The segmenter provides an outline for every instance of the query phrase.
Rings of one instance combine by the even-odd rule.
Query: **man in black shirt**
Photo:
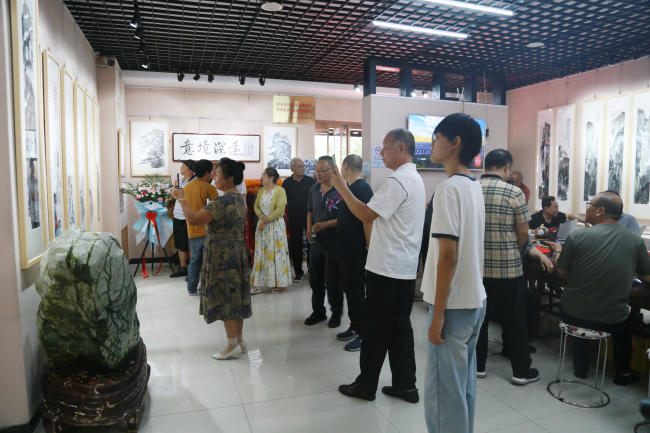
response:
[[[348,314],[350,321],[349,329],[337,335],[337,339],[344,341],[355,339],[344,347],[346,351],[360,351],[363,334],[362,325],[365,306],[365,268],[367,256],[367,247],[372,229],[372,222],[365,224],[350,211],[346,203],[342,200],[337,221],[336,246],[341,262],[341,273],[343,289],[346,295],[348,306]],[[366,205],[373,196],[372,190],[362,176],[363,161],[360,156],[353,154],[346,157],[343,161],[340,174],[346,181],[352,194]]]
[[[325,296],[326,290],[332,313],[328,325],[331,329],[339,327],[343,308],[343,293],[341,284],[340,263],[336,246],[336,229],[339,210],[343,200],[339,193],[333,185],[332,171],[334,166],[331,156],[321,156],[318,161],[315,168],[316,178],[319,183],[312,186],[309,192],[307,220],[307,235],[308,241],[315,237],[309,256],[309,282],[312,289],[312,303],[313,313],[305,321],[305,325],[313,325],[327,319],[325,303]]]
[[[303,255],[303,233],[307,227],[307,205],[310,188],[315,184],[315,180],[309,176],[305,176],[305,163],[301,158],[298,157],[291,159],[290,166],[293,175],[285,180],[282,185],[285,190],[287,197],[287,213],[289,224],[289,254],[294,267],[295,273],[294,283],[300,283],[305,275],[302,267]],[[307,247],[309,256],[309,242]]]
[[[568,220],[572,220],[576,219],[587,227],[591,226],[585,220],[572,214],[565,214],[559,211],[559,205],[555,197],[551,196],[542,198],[542,206],[543,210],[531,215],[531,219],[529,222],[529,229],[536,229],[542,225],[549,229],[554,228],[558,229],[560,225],[564,223]]]

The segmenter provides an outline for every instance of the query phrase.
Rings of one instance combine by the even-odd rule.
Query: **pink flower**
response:
[[[158,197],[158,201],[161,202],[163,201],[163,198],[162,197]]]
[[[142,196],[138,194],[137,196],[136,194],[136,199],[141,199],[142,197]]]

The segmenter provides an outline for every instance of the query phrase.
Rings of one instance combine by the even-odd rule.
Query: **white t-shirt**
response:
[[[173,213],[174,219],[182,220],[186,219],[183,213],[181,204],[180,203],[176,203]],[[183,179],[181,182],[180,188],[182,188],[196,178],[193,175],[191,178],[187,180]]]
[[[243,181],[238,185],[236,187],[237,189],[240,194],[245,194],[247,193],[247,189],[244,181]],[[220,190],[217,190],[218,193],[220,197],[224,195],[224,192]]]
[[[452,280],[446,309],[472,309],[481,307],[486,297],[483,281],[484,246],[485,226],[485,206],[482,188],[477,180],[461,174],[455,174],[438,185],[435,191],[432,204],[433,211],[431,227],[431,236],[421,289],[424,295],[424,300],[430,304],[435,304],[438,258],[439,260],[439,238],[450,238],[458,241],[458,257],[456,270]]]
[[[367,206],[380,216],[374,221],[366,264],[366,269],[376,274],[392,278],[404,280],[411,280],[416,278],[422,237],[422,228],[424,224],[426,199],[424,184],[413,163],[408,163],[401,166],[385,180],[381,187],[373,196]]]

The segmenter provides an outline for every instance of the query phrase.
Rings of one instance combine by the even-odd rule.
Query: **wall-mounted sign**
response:
[[[260,162],[260,151],[261,137],[258,135],[235,135],[213,134],[175,133],[172,136],[172,160],[177,161],[191,159],[196,161],[202,159],[217,161],[226,157],[239,161],[252,162]]]
[[[382,158],[381,153],[383,150],[383,145],[379,145],[377,146],[373,146],[371,150],[372,152],[372,167],[375,168],[385,168],[385,165]]]
[[[315,97],[293,96],[273,95],[273,123],[302,124],[315,124]]]

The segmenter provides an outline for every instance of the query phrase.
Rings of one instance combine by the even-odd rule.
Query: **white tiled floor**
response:
[[[359,373],[359,353],[345,352],[335,335],[347,328],[347,320],[337,329],[328,329],[325,322],[310,327],[302,322],[311,312],[310,291],[307,280],[278,295],[264,293],[253,297],[253,317],[244,322],[244,335],[250,351],[239,360],[215,361],[210,356],[223,348],[226,338],[222,323],[207,325],[198,314],[198,297],[188,297],[183,279],[170,279],[166,271],[145,281],[138,275],[138,313],[141,324],[141,334],[147,347],[151,373],[146,400],[146,414],[139,431],[148,433],[209,432],[237,433],[372,432],[426,432],[423,401],[414,405],[378,393],[374,403],[343,397],[337,390],[339,385],[352,382]],[[647,376],[642,375],[641,383],[624,388],[612,384],[610,372],[605,388],[613,401],[603,409],[579,409],[555,400],[546,391],[547,384],[555,378],[559,347],[559,337],[534,342],[539,351],[533,355],[533,366],[540,369],[542,380],[521,388],[510,384],[511,368],[508,360],[499,355],[489,357],[486,379],[479,379],[475,432],[530,433],[632,432],[635,424],[641,421],[637,405],[647,392]],[[423,386],[427,344],[427,304],[415,303],[412,318],[415,335],[418,385]],[[125,431],[125,424],[111,427],[74,430],[108,433]],[[381,386],[390,385],[391,375],[387,360],[379,380]],[[582,390],[568,389],[567,397],[592,398]],[[491,338],[500,339],[500,328],[491,329]],[[550,329],[557,329],[553,318],[547,322]],[[499,346],[491,344],[491,350],[500,351]]]

